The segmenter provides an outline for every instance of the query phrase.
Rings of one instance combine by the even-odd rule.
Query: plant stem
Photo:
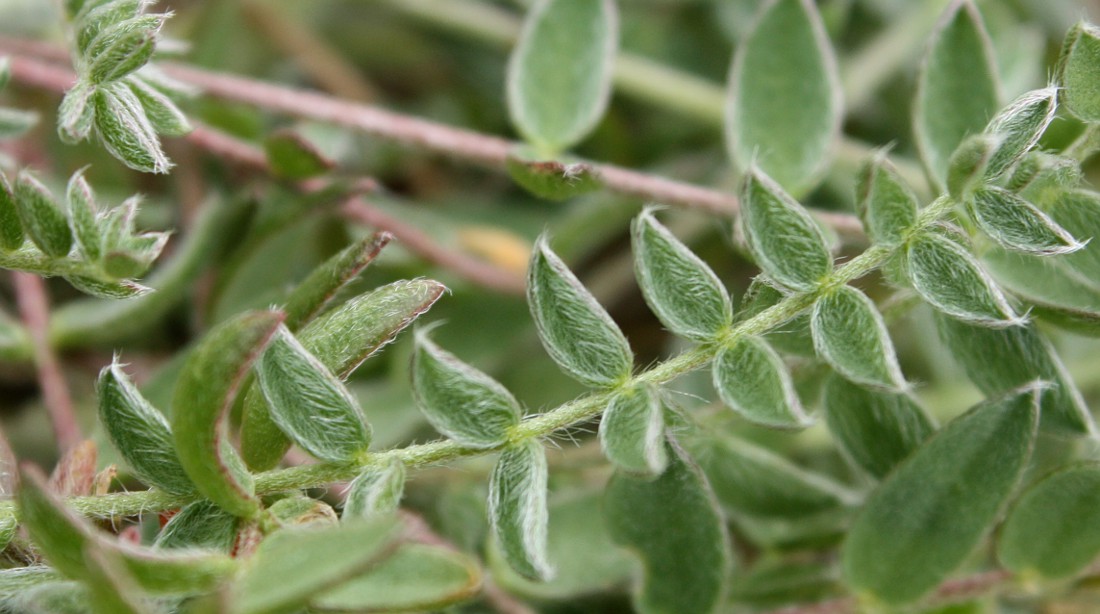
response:
[[[17,271],[12,274],[20,313],[32,343],[39,384],[59,449],[64,452],[81,442],[83,438],[75,414],[72,399],[59,362],[50,345],[48,337],[49,306],[44,280],[35,274]]]

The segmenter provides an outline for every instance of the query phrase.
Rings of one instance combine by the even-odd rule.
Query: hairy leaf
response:
[[[985,131],[1000,138],[1000,144],[986,166],[987,177],[994,178],[1000,176],[1017,163],[1038,141],[1054,117],[1057,106],[1058,87],[1049,87],[1025,93],[1011,103],[994,117]]]
[[[325,173],[335,167],[335,162],[323,156],[316,148],[297,132],[285,129],[276,131],[264,140],[264,149],[273,173],[278,177],[293,181],[299,181]]]
[[[650,208],[634,219],[632,227],[632,246],[634,254],[635,274],[646,301],[664,326],[674,333],[698,341],[712,341],[732,323],[732,307],[729,295],[718,278],[706,264],[656,220]]]
[[[739,340],[720,351],[713,362],[712,373],[714,386],[723,402],[747,420],[753,423],[774,428],[797,429],[808,427],[811,422],[803,409],[785,365],[776,352],[762,338],[748,337]]]
[[[668,462],[665,447],[663,406],[659,392],[654,386],[638,385],[613,395],[603,415],[599,428],[599,437],[604,453],[618,468],[628,472],[643,475],[659,475],[665,468]]]
[[[334,298],[339,291],[357,278],[377,257],[381,251],[393,238],[387,231],[372,235],[350,245],[333,256],[311,272],[289,295],[282,308],[287,315],[285,325],[291,332],[296,332],[304,325],[315,319]]]
[[[173,436],[168,423],[161,413],[144,398],[123,370],[117,359],[101,371],[96,387],[99,400],[99,412],[100,420],[113,444],[135,474],[145,483],[169,493],[185,495],[195,493],[195,487],[182,465],[176,453]]]
[[[349,484],[345,498],[341,517],[345,522],[352,519],[361,518],[390,513],[396,511],[403,496],[406,478],[405,465],[398,458],[391,458],[382,464],[367,467]]]
[[[979,187],[985,186],[988,181],[986,175],[991,160],[1001,144],[1001,137],[983,133],[966,137],[949,157],[946,181],[946,188],[950,196],[961,201],[969,200],[973,191]]]
[[[673,448],[669,454],[670,463],[665,472],[654,481],[617,472],[607,487],[604,499],[604,514],[614,540],[635,552],[642,560],[644,572],[634,591],[635,610],[644,614],[671,612],[690,614],[714,612],[722,602],[735,559],[730,547],[724,520],[708,484],[700,470],[682,450]]]
[[[1020,326],[1024,320],[1017,315],[993,280],[966,249],[951,239],[939,233],[925,232],[913,238],[907,246],[906,261],[909,277],[914,287],[921,296],[935,308],[951,316],[985,326],[996,327]]]
[[[917,215],[918,201],[910,186],[902,178],[886,156],[886,151],[877,154],[864,166],[859,178],[857,190],[859,210],[864,227],[870,238],[876,243],[892,245],[900,243],[903,239],[906,232],[914,225]]]
[[[229,553],[237,534],[239,519],[210,501],[200,500],[189,504],[180,509],[163,527],[153,543],[153,548],[168,549],[179,549],[200,548]]]
[[[257,382],[267,402],[271,416],[283,432],[309,453],[322,460],[339,461],[353,460],[366,451],[370,444],[371,432],[357,401],[338,378],[296,338],[285,326],[280,326],[256,364]]]
[[[806,210],[778,185],[757,169],[749,169],[742,194],[742,223],[745,237],[756,261],[765,274],[784,286],[798,290],[807,290],[821,281],[832,269],[832,260],[823,232]]]
[[[171,136],[182,136],[192,132],[192,126],[184,114],[168,96],[137,75],[133,75],[126,79],[126,84],[137,98],[145,112],[146,116],[156,133]]]
[[[1000,531],[997,554],[1002,564],[1011,571],[1028,576],[1039,576],[1050,579],[1066,578],[1075,575],[1089,565],[1100,551],[1100,465],[1090,461],[1060,469],[1032,485],[1020,496],[1010,511]]]
[[[735,54],[729,81],[730,87],[726,118],[726,138],[731,157],[738,168],[744,170],[756,165],[787,190],[800,194],[814,185],[828,161],[828,156],[839,134],[842,114],[841,90],[834,53],[815,3],[807,0],[771,0],[763,5],[750,32],[740,43]],[[779,79],[776,75],[799,75],[792,79]]]
[[[837,376],[831,376],[825,385],[824,394],[825,419],[830,432],[845,456],[857,466],[876,478],[882,479],[936,430],[935,424],[929,415],[909,394],[867,389]]]
[[[1064,254],[1076,251],[1083,247],[1068,231],[1060,226],[1046,214],[1030,203],[1009,191],[993,186],[976,190],[968,204],[968,210],[980,229],[997,242],[1006,248],[1038,255],[1051,255]]]
[[[618,17],[616,5],[612,0],[539,0],[529,11],[519,40],[512,53],[508,68],[507,99],[512,122],[525,139],[546,156],[551,156],[579,142],[593,129],[606,109],[610,95],[612,70],[618,43]]]
[[[20,215],[20,206],[16,201],[16,197],[6,177],[0,172],[0,249],[11,251],[17,249],[24,244],[24,230]]]
[[[527,295],[530,308],[543,344],[553,360],[566,372],[583,383],[597,387],[611,387],[629,377],[633,363],[633,356],[626,338],[608,314],[552,250],[544,235],[536,244],[529,268]]]
[[[96,262],[102,257],[102,239],[97,218],[97,210],[94,192],[84,177],[84,168],[71,176],[67,189],[66,198],[69,208],[71,229],[78,248],[88,262]]]
[[[61,258],[67,256],[72,246],[73,240],[67,215],[46,187],[26,171],[20,173],[16,183],[14,195],[17,213],[25,230],[33,242],[46,254],[55,258]]]
[[[968,134],[979,134],[999,108],[1000,87],[991,43],[978,10],[971,0],[954,0],[946,11],[934,33],[919,73],[913,118],[916,143],[926,169],[940,187],[945,184],[948,161],[952,153]]]
[[[240,384],[251,366],[275,333],[284,318],[280,312],[265,311],[244,313],[219,325],[207,333],[192,352],[178,377],[173,398],[172,428],[181,464],[200,492],[215,503],[237,516],[250,517],[259,512],[260,504],[253,492],[253,479],[229,442],[226,421]]]
[[[851,529],[841,553],[845,577],[853,588],[869,593],[885,603],[898,604],[914,602],[937,585],[963,562],[990,528],[1019,479],[1029,459],[1037,426],[1039,389],[1032,387],[1003,398],[984,402],[948,424],[891,473],[870,496]]]
[[[814,305],[811,318],[811,327],[815,347],[819,355],[841,374],[857,383],[893,390],[900,390],[906,387],[905,379],[899,367],[892,342],[885,324],[874,303],[860,291],[850,286],[844,286],[819,298]]]
[[[594,167],[587,163],[552,160],[541,160],[524,151],[514,151],[509,156],[506,163],[508,173],[516,183],[536,196],[552,200],[564,200],[599,189],[602,185],[601,177]]]
[[[137,70],[149,61],[155,51],[157,39],[157,32],[164,19],[160,16],[150,15],[126,21],[100,34],[89,48],[87,72],[87,78],[94,84],[101,84],[118,80]]]
[[[94,125],[96,108],[95,101],[96,87],[85,81],[78,81],[65,95],[58,110],[57,130],[60,140],[67,144],[74,144],[83,140],[89,136]]]
[[[1100,28],[1087,22],[1081,21],[1067,35],[1063,45],[1059,67],[1059,80],[1062,85],[1061,100],[1074,115],[1087,122],[1100,122],[1100,86],[1095,77],[1100,66]]]
[[[97,86],[93,96],[95,108],[94,122],[96,130],[108,151],[127,166],[138,171],[153,173],[167,173],[172,165],[164,153],[155,131],[144,111],[139,98],[125,83],[117,82]]]
[[[555,572],[547,558],[547,527],[548,523],[547,494],[548,471],[545,452],[538,440],[528,440],[504,449],[493,470],[489,486],[489,515],[494,535],[508,564],[520,575],[533,579],[550,579]]]

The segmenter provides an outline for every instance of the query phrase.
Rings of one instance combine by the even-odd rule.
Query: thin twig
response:
[[[49,344],[48,336],[49,304],[44,281],[36,275],[22,272],[13,272],[13,279],[19,311],[32,342],[38,381],[59,448],[63,453],[84,440],[75,415],[72,399],[58,360]]]

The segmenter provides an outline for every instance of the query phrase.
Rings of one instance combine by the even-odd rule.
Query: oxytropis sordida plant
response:
[[[924,176],[887,148],[862,150],[854,200],[862,230],[799,203],[820,185],[842,138],[842,71],[818,6],[809,0],[766,0],[739,36],[721,108],[694,111],[719,116],[739,187],[735,198],[572,156],[605,115],[615,86],[675,106],[685,99],[638,84],[638,62],[619,52],[620,17],[614,0],[537,0],[530,5],[506,69],[506,105],[522,144],[467,135],[398,115],[342,114],[319,103],[300,112],[500,168],[537,197],[564,200],[603,190],[737,213],[729,237],[757,268],[741,297],[668,226],[661,206],[647,206],[628,223],[636,287],[680,352],[641,368],[625,332],[554,250],[558,238],[546,232],[536,241],[526,269],[526,300],[538,339],[554,364],[589,392],[556,407],[538,408],[434,340],[462,321],[406,332],[410,381],[401,385],[437,437],[425,443],[381,444],[352,374],[446,295],[443,283],[419,277],[364,291],[358,280],[393,238],[380,215],[369,218],[383,230],[354,240],[272,299],[270,308],[223,314],[165,367],[172,392],[153,396],[134,383],[124,348],[100,371],[95,388],[99,427],[117,465],[100,468],[91,442],[68,449],[51,478],[2,449],[8,501],[0,502],[0,540],[6,545],[0,602],[13,611],[133,613],[174,611],[235,613],[428,610],[482,603],[510,612],[604,591],[645,613],[703,613],[784,605],[835,611],[934,611],[958,600],[977,613],[1005,598],[1026,605],[1095,572],[1100,548],[1100,480],[1094,419],[1050,337],[1054,330],[1094,337],[1100,327],[1100,197],[1082,178],[1082,163],[1100,144],[1100,29],[1083,22],[1068,31],[1049,85],[1004,101],[997,58],[980,11],[971,1],[952,1],[938,18],[917,73],[911,125]],[[0,358],[40,363],[42,351],[123,338],[112,332],[160,318],[198,282],[205,261],[226,250],[246,203],[204,211],[166,264],[140,285],[170,235],[135,230],[138,196],[104,208],[80,169],[59,198],[29,169],[0,178],[0,267],[60,278],[93,297],[54,311],[45,338],[4,317]],[[161,174],[173,169],[159,138],[187,136],[193,126],[178,107],[206,86],[233,100],[231,79],[176,65],[154,66],[167,13],[152,13],[148,0],[66,0],[64,7],[71,65],[35,64],[34,47],[12,45],[14,80],[50,88],[49,70],[66,70],[56,132],[66,145],[90,139],[132,170]],[[296,133],[274,133],[261,151],[202,126],[190,140],[274,176],[285,199],[323,209],[357,196],[363,186],[327,177],[328,160]],[[969,409],[929,407],[899,361],[888,325],[905,326],[911,313],[926,314],[943,350],[984,396]],[[460,462],[479,483],[459,492],[435,484],[450,539],[418,514],[417,473]],[[785,441],[808,436],[829,449],[835,466],[808,467]],[[548,442],[571,449],[565,431],[602,455],[553,464]],[[0,108],[0,136],[17,137],[36,121],[26,112]],[[295,224],[294,204],[256,222],[268,234]],[[1056,143],[1054,122],[1080,126],[1076,141]],[[270,89],[240,100],[279,107],[274,86]],[[684,390],[721,401],[698,408]],[[338,482],[337,499],[317,491]],[[585,423],[598,432],[567,431]]]

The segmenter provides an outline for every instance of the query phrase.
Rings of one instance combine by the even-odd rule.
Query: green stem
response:
[[[716,342],[700,345],[634,376],[622,385],[631,386],[641,383],[660,385],[705,366],[723,348],[747,336],[762,334],[796,317],[812,306],[818,297],[834,288],[864,276],[882,265],[905,247],[903,245],[875,245],[837,269],[813,289],[789,295],[784,300],[735,326]],[[505,446],[487,449],[466,447],[450,440],[449,439],[368,454],[363,462],[319,463],[265,472],[255,476],[256,493],[262,496],[293,490],[313,488],[354,478],[366,467],[396,458],[410,469],[435,465],[465,457],[484,455],[498,451]],[[511,430],[508,445],[514,445],[530,439],[548,436],[559,430],[597,416],[604,410],[614,390],[602,390],[576,399],[543,414],[525,419]],[[95,518],[121,517],[173,509],[190,502],[192,498],[171,495],[153,490],[94,497],[77,497],[69,500],[70,506],[83,515]],[[940,198],[923,210],[910,234],[921,232],[952,211],[955,205],[947,198]],[[0,501],[0,523],[15,514],[14,503]]]

